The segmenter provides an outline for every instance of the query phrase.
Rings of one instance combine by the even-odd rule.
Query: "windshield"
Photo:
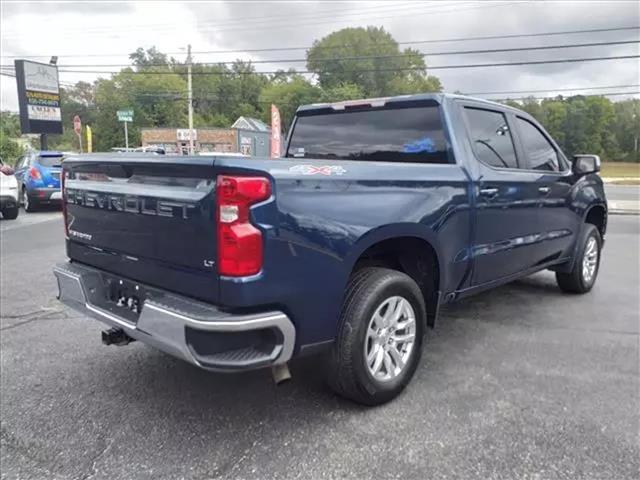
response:
[[[37,160],[37,163],[43,166],[48,167],[60,167],[63,159],[62,155],[59,156],[39,156]]]
[[[327,111],[308,113],[302,112],[296,120],[286,157],[303,158],[403,162],[448,163],[447,144],[440,115],[439,106],[435,104],[427,106],[417,106],[387,107],[353,111]]]

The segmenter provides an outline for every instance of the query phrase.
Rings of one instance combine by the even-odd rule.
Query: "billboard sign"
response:
[[[22,133],[45,133],[62,134],[62,126],[58,72],[57,66],[24,60],[16,60],[15,65],[18,93],[21,127]]]

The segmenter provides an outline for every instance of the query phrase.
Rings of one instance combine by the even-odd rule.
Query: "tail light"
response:
[[[67,218],[67,204],[65,186],[65,182],[67,174],[68,173],[63,170],[60,177],[61,181],[61,198],[62,208],[63,220],[64,224],[65,238],[68,239],[69,237],[69,232]]]
[[[40,171],[35,167],[31,167],[29,170],[29,176],[34,180],[41,180],[42,177]]]
[[[263,241],[261,231],[250,223],[250,206],[258,202],[268,199],[271,194],[269,179],[261,177],[247,177],[219,176],[217,180],[218,260],[218,271],[220,275],[231,276],[243,276],[254,275],[261,270],[263,263]]]

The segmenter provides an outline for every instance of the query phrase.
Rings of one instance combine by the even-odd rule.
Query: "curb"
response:
[[[614,209],[612,210],[608,210],[608,214],[611,215],[625,215],[629,216],[634,215],[640,215],[640,210],[618,210]]]

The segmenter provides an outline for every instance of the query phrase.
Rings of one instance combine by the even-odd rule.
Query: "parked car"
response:
[[[10,165],[6,165],[0,157],[0,210],[4,219],[12,220],[17,218],[19,213],[18,183],[14,174],[14,170]]]
[[[596,282],[607,223],[607,206],[596,155],[578,155],[570,162],[542,126],[527,113],[498,103],[455,95],[429,94],[299,107],[289,135],[285,159],[208,156],[83,155],[65,160],[64,208],[68,262],[55,267],[60,301],[112,327],[103,332],[103,343],[124,345],[136,338],[202,368],[227,372],[272,366],[277,379],[287,377],[290,358],[325,351],[329,384],[340,394],[370,406],[388,401],[400,393],[418,368],[426,329],[436,325],[440,306],[547,268],[554,270],[560,290],[586,294]]]
[[[33,151],[27,153],[17,161],[15,174],[19,184],[21,202],[27,212],[32,212],[42,205],[61,204],[61,187],[60,183],[61,165],[64,153],[54,151]]]

